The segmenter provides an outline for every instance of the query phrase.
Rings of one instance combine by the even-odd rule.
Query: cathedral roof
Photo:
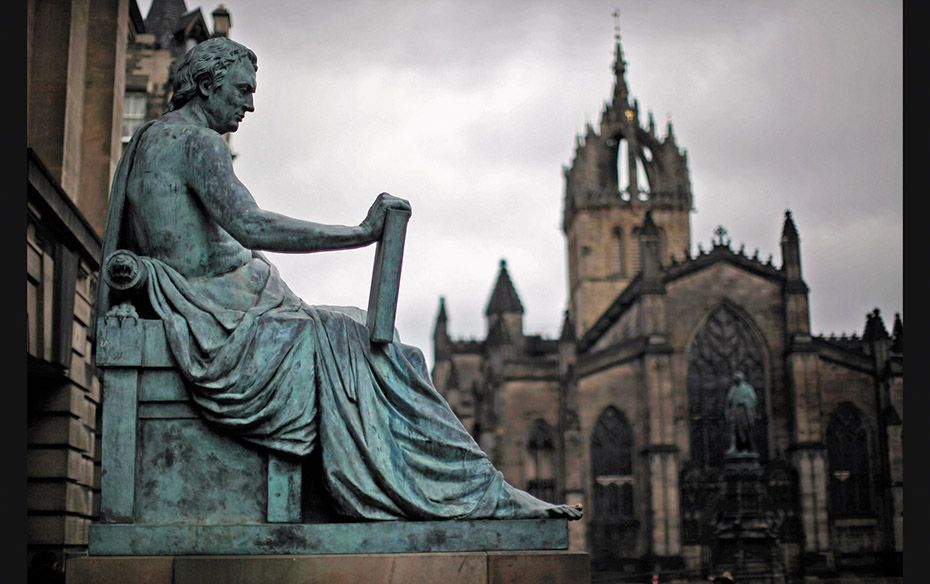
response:
[[[158,43],[163,46],[178,29],[177,25],[183,15],[189,11],[184,0],[153,0],[148,13],[145,19],[145,25],[147,32],[154,34]]]
[[[730,248],[729,241],[720,236],[719,240],[714,243],[710,252],[705,252],[699,244],[699,254],[695,257],[689,257],[682,263],[675,261],[670,265],[663,267],[661,278],[665,284],[707,268],[719,262],[725,262],[746,271],[778,283],[784,282],[784,273],[773,265],[771,256],[764,262],[756,255],[748,258],[741,247],[737,252]],[[639,298],[643,290],[642,274],[638,273],[630,283],[597,320],[578,342],[578,353],[583,352],[593,346],[597,341]]]
[[[159,47],[168,48],[172,46],[174,37],[180,32],[191,35],[199,41],[209,38],[209,32],[200,8],[188,11],[185,0],[154,0],[145,19],[145,25],[146,31],[153,34]]]
[[[697,256],[687,259],[681,263],[674,261],[671,265],[666,267],[664,279],[666,283],[703,269],[718,262],[723,261],[744,269],[757,275],[770,279],[780,281],[784,279],[784,274],[774,264],[771,256],[763,262],[757,255],[750,257],[745,254],[742,248],[734,251],[727,242],[714,243],[711,250],[706,253],[699,244],[699,252]]]
[[[501,259],[499,273],[485,312],[486,315],[509,313],[515,313],[524,314],[524,309],[507,270],[506,260]]]

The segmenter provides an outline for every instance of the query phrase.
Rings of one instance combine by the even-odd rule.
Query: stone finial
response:
[[[673,126],[670,112],[667,116],[667,121],[666,136],[665,141],[670,144],[675,144],[676,142]]]
[[[799,242],[799,237],[790,209],[785,211],[785,216],[782,233],[782,242]]]
[[[876,307],[872,312],[866,315],[866,325],[863,335],[863,339],[867,341],[876,341],[890,338],[881,316],[880,309]]]
[[[895,318],[893,326],[892,341],[891,351],[897,353],[903,354],[903,322],[900,313],[895,313]]]
[[[727,230],[721,225],[719,225],[714,229],[713,234],[712,243],[713,247],[728,247],[730,242]]]
[[[575,328],[568,310],[565,310],[563,314],[563,320],[561,328],[559,340],[563,342],[570,342],[575,340],[574,329]]]
[[[445,297],[440,295],[439,302],[439,309],[436,320],[438,324],[440,322],[444,323],[448,320],[445,303]]]

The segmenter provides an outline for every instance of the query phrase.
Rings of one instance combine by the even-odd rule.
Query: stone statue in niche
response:
[[[752,385],[745,380],[745,374],[741,371],[736,371],[733,377],[733,381],[726,398],[726,419],[730,427],[730,445],[726,454],[730,455],[744,453],[757,453],[754,442],[755,419],[756,413],[757,395]]]
[[[235,130],[253,108],[258,58],[251,50],[226,38],[213,38],[193,47],[178,64],[171,102],[165,114],[137,129],[117,167],[110,199],[104,258],[120,248],[135,253],[144,275],[143,293],[164,326],[170,351],[189,388],[198,412],[216,428],[261,447],[302,458],[319,449],[327,489],[340,515],[361,520],[581,518],[582,507],[544,502],[506,483],[433,386],[421,350],[398,341],[372,345],[361,308],[310,306],[290,290],[262,251],[305,253],[356,248],[378,242],[390,210],[410,211],[409,201],[382,192],[358,226],[325,225],[262,210],[234,173],[230,152],[221,135]]]

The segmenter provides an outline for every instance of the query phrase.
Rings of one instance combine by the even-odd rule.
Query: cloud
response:
[[[563,190],[561,166],[570,162],[575,135],[588,120],[595,124],[612,88],[614,2],[514,1],[301,2],[229,0],[234,37],[259,55],[257,106],[233,138],[237,173],[263,207],[305,219],[340,224],[359,223],[377,193],[386,190],[413,202],[398,312],[398,325],[404,338],[431,356],[431,332],[439,295],[446,295],[453,336],[483,336],[485,307],[501,257],[505,257],[526,311],[527,332],[557,336],[566,299],[564,240],[560,230]],[[696,210],[692,220],[692,243],[708,242],[715,225],[725,224],[734,240],[777,258],[783,210],[792,208],[801,236],[805,278],[810,286],[814,331],[861,331],[866,311],[879,305],[888,316],[902,308],[902,144],[901,4],[842,0],[766,2],[649,1],[621,5],[622,36],[631,92],[662,128],[670,112],[679,144],[688,150]],[[373,248],[346,253],[274,257],[291,287],[309,303],[366,305]]]

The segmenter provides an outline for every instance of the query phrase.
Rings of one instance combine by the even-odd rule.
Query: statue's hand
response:
[[[386,213],[388,209],[398,209],[410,211],[411,209],[410,203],[406,200],[383,192],[379,195],[371,206],[366,217],[360,225],[373,242],[380,239],[384,224]]]

